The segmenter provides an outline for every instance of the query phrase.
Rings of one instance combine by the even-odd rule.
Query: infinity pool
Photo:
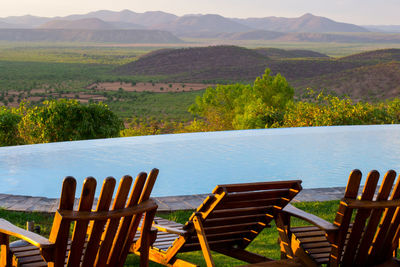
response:
[[[63,177],[70,175],[78,179],[78,189],[86,176],[93,176],[101,181],[108,176],[119,178],[126,174],[136,175],[139,171],[149,171],[154,167],[160,168],[160,174],[153,192],[153,196],[161,196],[209,193],[217,184],[277,180],[302,179],[304,188],[345,186],[350,171],[356,167],[366,174],[369,170],[374,169],[384,172],[389,169],[400,170],[400,125],[381,125],[377,126],[350,126],[295,128],[251,130],[200,133],[148,136],[68,142],[7,147],[0,147],[0,193],[38,196],[59,197]]]

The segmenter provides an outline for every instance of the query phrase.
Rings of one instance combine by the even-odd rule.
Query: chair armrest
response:
[[[312,214],[306,212],[295,207],[290,204],[289,204],[282,210],[288,215],[296,217],[308,222],[318,227],[328,233],[334,232],[338,230],[338,227],[331,223],[323,219]]]
[[[51,243],[48,239],[41,236],[33,232],[28,231],[14,225],[6,220],[2,219],[0,219],[0,233],[16,237],[22,239],[39,248],[44,249],[51,248],[54,244],[55,243]]]
[[[183,235],[187,234],[187,231],[165,226],[161,226],[156,224],[153,224],[152,227],[156,228],[158,231],[170,233],[179,235],[183,236]]]

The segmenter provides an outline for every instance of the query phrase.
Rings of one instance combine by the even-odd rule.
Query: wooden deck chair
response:
[[[124,176],[121,180],[111,208],[110,207],[116,182],[111,176],[104,180],[98,201],[96,211],[91,211],[95,195],[96,181],[93,177],[86,178],[84,182],[78,209],[73,211],[75,198],[76,182],[72,176],[64,179],[60,201],[59,208],[56,212],[49,239],[45,238],[35,233],[21,229],[2,219],[0,221],[1,266],[122,266],[124,263],[141,218],[145,214],[141,229],[142,234],[135,248],[137,254],[141,254],[140,262],[141,266],[148,266],[148,253],[151,240],[151,227],[157,207],[156,203],[149,198],[158,173],[158,169],[153,169],[148,176],[145,172],[138,175],[131,190],[131,185],[133,180],[131,176]],[[9,244],[9,236],[15,236],[28,242],[19,241]],[[70,230],[72,222],[73,227],[72,236]]]
[[[362,175],[359,170],[353,170],[350,175],[343,199],[340,202],[337,214],[333,224],[315,216],[288,205],[278,217],[277,224],[280,234],[282,255],[290,258],[297,257],[307,266],[318,266],[322,264],[328,264],[328,266],[372,266],[393,261],[392,257],[398,245],[400,230],[400,179],[394,184],[396,173],[391,170],[387,172],[382,181],[376,196],[375,194],[380,174],[376,171],[371,171],[368,175],[361,195],[358,199],[360,183]],[[290,227],[290,216],[300,218],[316,226],[296,227]]]
[[[207,266],[215,266],[210,251],[212,250],[249,263],[255,263],[270,260],[267,258],[251,252],[244,250],[270,222],[278,212],[294,198],[301,189],[301,180],[291,181],[267,182],[219,185],[213,190],[213,194],[206,198],[193,214],[185,225],[159,218],[155,219],[154,227],[158,229],[157,238],[150,250],[150,260],[168,266],[195,266],[195,265],[177,258],[177,253],[201,250],[204,256]]]

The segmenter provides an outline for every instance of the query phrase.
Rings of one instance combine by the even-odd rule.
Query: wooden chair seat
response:
[[[396,179],[396,173],[392,170],[388,171],[378,188],[379,176],[378,171],[371,171],[368,175],[360,197],[358,197],[362,175],[359,170],[353,170],[350,175],[344,196],[340,202],[334,223],[329,222],[289,205],[285,207],[282,213],[278,215],[277,223],[280,235],[282,256],[290,258],[297,258],[307,266],[319,266],[324,263],[330,266],[385,266],[393,262],[393,256],[396,252],[398,246],[400,234],[400,179]],[[297,217],[315,226],[291,227],[290,222],[290,217]]]
[[[164,219],[159,218],[155,219],[153,226],[158,229],[157,238],[150,250],[150,260],[168,266],[195,266],[195,265],[177,258],[178,253],[194,251],[202,251],[207,266],[215,266],[211,253],[213,251],[250,263],[256,263],[270,260],[266,257],[251,252],[246,249],[262,230],[266,228],[275,217],[301,190],[301,180],[285,181],[251,183],[218,185],[197,209],[184,225]]]
[[[48,239],[37,234],[20,228],[3,219],[0,219],[0,237],[1,253],[0,266],[23,266],[27,267],[40,266],[60,267],[65,266],[106,266],[111,267],[123,265],[131,247],[140,255],[140,266],[148,266],[149,250],[154,234],[151,227],[157,207],[155,201],[149,198],[158,173],[158,169],[153,169],[148,176],[144,173],[140,173],[134,182],[131,176],[126,175],[121,180],[112,204],[113,194],[116,183],[115,179],[111,177],[105,178],[100,194],[95,212],[92,210],[97,182],[93,177],[86,178],[83,185],[81,196],[77,210],[73,210],[75,201],[76,181],[73,177],[64,178],[59,207],[54,216],[53,225]],[[14,236],[23,240],[9,244],[9,236]],[[139,235],[136,233],[142,218],[142,223]]]

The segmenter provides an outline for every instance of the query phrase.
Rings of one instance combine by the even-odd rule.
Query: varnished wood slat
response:
[[[354,262],[358,246],[365,227],[366,221],[371,214],[371,210],[365,209],[359,209],[356,214],[354,221],[352,230],[350,234],[350,238],[342,259],[342,264],[346,264],[350,265]],[[373,196],[374,196],[379,179],[379,173],[376,171],[371,171],[368,175],[366,181],[361,197],[361,200],[372,200]]]
[[[106,265],[107,261],[113,242],[114,237],[116,233],[120,219],[111,219],[106,223],[106,228],[103,235],[104,237],[101,244],[97,257],[95,261],[95,265],[100,267]],[[112,208],[112,210],[116,210],[121,209],[124,207],[132,182],[132,177],[128,176],[124,176],[121,180],[119,185],[117,191]]]
[[[63,265],[65,261],[65,257],[70,228],[70,220],[62,220],[56,213],[53,223],[52,229],[50,234],[49,241],[56,244],[53,252],[54,258],[54,265],[59,266]],[[74,200],[75,202],[76,180],[72,177],[66,177],[64,180],[62,190],[59,207],[59,210],[73,210]]]
[[[258,222],[249,222],[251,223],[246,223],[231,225],[225,225],[213,227],[205,227],[205,231],[207,235],[210,234],[214,234],[224,232],[240,231],[244,231],[251,230],[259,232],[263,229],[265,228],[265,224],[262,224]]]
[[[214,189],[212,193],[218,193],[220,189],[221,190],[224,190],[229,193],[234,192],[256,191],[261,190],[279,189],[286,188],[290,188],[301,189],[301,185],[300,187],[301,181],[299,180],[287,180],[289,181],[269,182],[263,182],[249,183],[233,184],[229,184],[219,185]]]
[[[239,238],[237,239],[233,239],[219,240],[209,241],[208,243],[211,249],[216,248],[225,248],[230,245],[236,244],[243,241],[241,240],[243,239]],[[199,243],[193,243],[189,244],[185,244],[182,248],[181,251],[184,252],[200,250],[201,248]]]
[[[73,233],[71,246],[68,258],[68,262],[67,266],[70,267],[78,266],[81,261],[82,253],[85,241],[87,229],[89,221],[76,221]],[[95,179],[92,177],[88,177],[84,181],[80,199],[78,209],[78,211],[90,211],[92,207],[97,184]]]
[[[261,191],[251,192],[237,193],[227,194],[225,198],[224,199],[224,203],[235,202],[239,202],[245,200],[250,201],[268,198],[282,198],[287,197],[290,191],[289,189],[285,188],[286,189],[282,189],[271,191]]]
[[[102,233],[103,233],[104,227],[107,221],[105,220],[95,220],[93,224],[89,237],[88,246],[85,253],[82,263],[83,266],[93,266],[95,260],[97,256],[97,252],[100,245],[100,241]],[[100,194],[97,204],[96,211],[99,212],[104,211],[108,211],[111,203],[114,190],[116,183],[115,179],[112,177],[107,177],[103,182],[102,188]]]
[[[272,216],[268,216],[264,214],[259,215],[244,216],[236,217],[232,217],[216,219],[207,220],[203,223],[205,228],[211,227],[227,225],[231,225],[247,223],[252,222],[261,222],[265,224],[269,223],[273,218]]]
[[[112,266],[116,265],[119,259],[121,252],[121,250],[124,245],[129,229],[129,227],[132,221],[133,215],[131,216],[123,217],[118,229],[116,236],[118,236],[114,240],[111,251],[110,256],[108,260],[108,264]],[[143,173],[139,173],[135,180],[132,191],[126,206],[128,208],[137,205],[147,177],[147,173],[141,172]]]
[[[368,254],[379,223],[384,209],[374,209],[371,214],[365,231],[357,251],[357,255],[355,259],[355,262],[360,265],[365,265],[368,261]],[[391,191],[394,181],[396,177],[396,173],[391,170],[386,173],[383,180],[378,193],[376,200],[377,204],[387,199]]]
[[[272,198],[268,198],[253,200],[247,200],[243,199],[242,201],[226,202],[221,203],[213,210],[223,210],[227,209],[244,208],[253,207],[251,208],[263,207],[267,207],[273,205],[282,206],[282,199],[280,198],[274,198],[270,197]]]
[[[334,224],[340,228],[335,235],[330,241],[336,245],[332,249],[330,257],[330,264],[333,266],[338,266],[341,259],[341,256],[346,238],[346,234],[347,234],[352,214],[352,210],[347,208],[343,204],[339,204],[339,208],[335,219]],[[353,170],[350,174],[348,182],[345,191],[344,198],[352,199],[356,198],[358,193],[362,175],[359,170]]]
[[[254,239],[255,237],[258,233],[252,233],[252,232],[248,230],[249,231],[237,232],[223,232],[212,234],[207,234],[207,240],[212,241],[223,239],[234,239],[245,238]],[[188,244],[193,243],[198,243],[199,241],[197,237],[198,236],[193,236],[187,240],[187,242]]]
[[[393,224],[392,223],[393,218],[396,218],[396,214],[398,214],[398,210],[394,207],[392,208],[386,209],[383,215],[380,223],[380,227],[377,232],[375,236],[370,254],[368,259],[371,263],[377,255],[381,255],[385,251],[382,249],[388,249],[389,245],[391,245],[392,240],[388,240],[388,233]],[[395,185],[390,198],[392,200],[396,200],[400,198],[400,179],[398,178]]]
[[[138,202],[140,204],[146,201],[150,198],[151,191],[153,190],[154,185],[160,171],[156,168],[153,168],[150,172],[147,179],[142,193]],[[129,253],[131,240],[134,238],[136,230],[138,227],[140,222],[141,216],[135,216],[132,221],[131,226],[130,224],[127,237],[124,244],[124,247],[121,252],[120,258],[125,259]],[[147,256],[149,252],[149,246],[145,249],[147,250],[145,254],[147,258],[145,259],[141,255],[141,264],[148,265],[148,258]],[[145,219],[147,215],[153,222],[155,215],[155,210],[149,211],[150,213],[149,215],[145,214]],[[144,233],[144,227],[141,231],[141,237],[150,233]],[[120,259],[120,265],[123,263]],[[145,231],[150,230],[149,228]]]
[[[273,207],[271,204],[271,206],[251,207],[230,209],[220,210],[216,210],[211,213],[207,218],[208,219],[212,219],[224,217],[241,216],[249,215],[253,215],[263,213],[263,214],[268,213],[270,213]]]

